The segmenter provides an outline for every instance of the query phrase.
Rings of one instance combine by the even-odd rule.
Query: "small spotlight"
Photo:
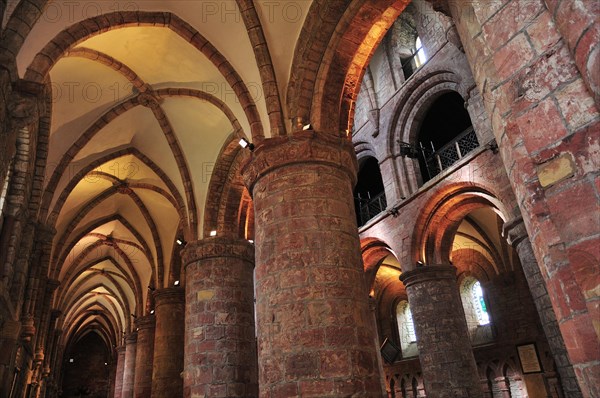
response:
[[[106,362],[103,364],[106,366],[109,364]]]
[[[135,331],[139,331],[139,327],[135,329],[137,330]]]
[[[217,231],[216,230],[212,230],[211,232],[210,230],[210,236],[213,237],[217,235]]]
[[[186,244],[186,241],[182,238],[177,238],[176,241],[177,245],[182,246]]]
[[[243,148],[247,148],[252,151],[253,149],[254,151],[254,144],[250,143],[249,141],[244,138],[241,138],[239,141],[239,145]]]
[[[154,291],[157,290],[153,287],[149,285],[148,288],[150,291]]]
[[[254,240],[250,239],[247,241],[252,244],[254,244]]]
[[[421,267],[425,265],[424,264],[421,260],[418,260],[417,263],[417,267]]]
[[[70,363],[74,363],[74,359],[72,358],[70,358],[69,361]]]
[[[179,286],[180,285],[180,281],[179,280],[175,280],[177,281],[174,281],[174,286]]]
[[[156,312],[155,311],[153,308],[150,312],[151,316],[152,315]]]
[[[303,131],[312,130],[312,126],[311,124],[307,124],[305,125],[304,125],[302,129]]]

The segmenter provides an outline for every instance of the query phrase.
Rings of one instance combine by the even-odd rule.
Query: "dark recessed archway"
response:
[[[355,204],[357,223],[360,226],[364,225],[372,218],[387,208],[387,202],[385,196],[384,187],[379,164],[376,158],[370,156],[362,159],[359,164],[358,181],[354,191]]]
[[[110,387],[110,376],[111,360],[109,350],[105,342],[97,333],[92,331],[84,336],[77,342],[72,347],[65,355],[63,364],[64,376],[62,385],[63,397],[107,397]]]
[[[426,182],[457,161],[479,145],[472,128],[472,123],[468,113],[464,106],[464,99],[456,92],[452,91],[443,94],[432,103],[425,116],[419,132],[418,139],[422,155],[419,160],[423,182]]]

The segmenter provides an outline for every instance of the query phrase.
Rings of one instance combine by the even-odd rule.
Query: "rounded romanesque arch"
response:
[[[426,264],[447,264],[450,260],[453,238],[459,225],[468,213],[478,208],[489,207],[503,220],[510,220],[510,214],[501,201],[483,187],[467,183],[457,183],[450,185],[433,196],[423,208],[423,211],[417,220],[415,230],[413,234],[413,255],[414,261]]]
[[[288,92],[288,109],[293,120],[314,124],[316,130],[335,135],[347,136],[353,117],[354,102],[359,91],[361,82],[370,58],[389,28],[409,2],[403,0],[393,1],[362,1],[353,2],[350,6],[327,6],[324,1],[316,1],[312,5],[299,41],[310,45],[298,46],[295,52]],[[315,56],[323,60],[319,66],[309,60]],[[323,21],[336,21],[335,30],[333,24],[323,24]]]

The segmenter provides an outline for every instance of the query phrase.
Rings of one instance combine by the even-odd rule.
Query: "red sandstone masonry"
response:
[[[155,315],[148,315],[143,317],[139,317],[134,321],[137,329],[137,347],[135,363],[134,390],[133,398],[147,398],[151,397],[152,377],[153,360],[154,352],[155,326]]]
[[[502,94],[499,101],[485,103],[493,119],[494,133],[498,140],[508,174],[520,206],[537,260],[547,284],[548,290],[569,355],[575,369],[583,395],[588,398],[600,394],[598,379],[600,352],[598,334],[593,325],[593,319],[598,317],[593,304],[583,311],[560,310],[571,307],[568,297],[576,301],[597,301],[597,295],[585,296],[576,274],[597,270],[598,252],[587,252],[594,259],[583,270],[570,261],[570,255],[581,242],[586,241],[593,246],[598,246],[600,225],[591,218],[590,212],[572,214],[571,206],[551,199],[565,192],[581,192],[577,202],[584,203],[597,213],[599,201],[593,180],[598,168],[592,148],[589,144],[570,146],[571,142],[584,143],[583,137],[598,136],[598,110],[588,107],[590,96],[581,92],[570,102],[557,100],[569,83],[539,79],[530,84],[522,76],[544,75],[545,58],[554,57],[553,65],[561,67],[576,65],[581,71],[596,63],[597,53],[584,41],[582,47],[585,60],[570,56],[563,48],[573,41],[561,27],[563,38],[543,53],[539,53],[537,49],[543,41],[538,35],[557,37],[557,28],[549,20],[546,10],[536,17],[515,23],[510,35],[485,28],[491,23],[486,18],[472,18],[481,15],[482,3],[455,3],[452,12],[479,87],[489,93],[497,88]],[[572,168],[572,176],[542,187],[538,173],[545,167],[550,167],[559,156],[571,157],[577,166]],[[578,9],[578,16],[568,28],[570,32],[584,31],[589,17],[598,19],[595,13],[586,6]],[[582,121],[574,124],[564,119],[565,114],[571,113],[574,102],[584,104],[586,111],[580,113]],[[586,226],[586,231],[574,236],[570,225]],[[565,20],[562,15],[554,14],[553,18],[560,26]],[[594,93],[588,74],[584,71],[583,78]],[[568,8],[574,2],[564,1],[560,5]],[[579,355],[584,344],[589,355]],[[511,1],[503,4],[502,9],[518,2]],[[525,35],[532,35],[532,41],[522,39]],[[540,128],[545,131],[544,138],[539,135]],[[575,75],[575,81],[582,77]]]
[[[183,396],[183,383],[180,375],[183,369],[185,300],[184,289],[180,287],[170,287],[157,290],[153,293],[155,298],[155,313],[156,319],[154,349],[154,362],[152,376],[152,387],[151,398],[170,398]]]
[[[254,248],[248,241],[221,237],[216,237],[188,243],[182,254],[186,278],[186,333],[184,367],[184,397],[211,396],[243,397],[249,398],[258,396],[256,356],[256,342],[254,336],[254,297],[253,284]]]
[[[476,364],[474,359],[464,314],[456,282],[456,269],[451,266],[436,266],[428,265],[402,274],[401,279],[405,285],[413,315],[419,350],[419,355],[424,377],[425,388],[429,396],[438,398],[461,397],[478,397],[482,395]]]
[[[260,397],[288,396],[339,397],[355,394],[376,398],[382,395],[375,349],[371,315],[368,305],[368,293],[365,288],[351,191],[356,177],[356,160],[350,143],[346,140],[334,139],[310,131],[287,138],[267,140],[254,151],[254,155],[243,171],[246,184],[253,194],[256,220],[256,284]],[[340,327],[347,327],[343,336],[339,335]]]
[[[133,398],[134,388],[134,382],[136,363],[137,339],[137,334],[138,333],[134,332],[125,337],[126,347],[125,358],[124,362],[123,381],[122,387],[121,398]]]

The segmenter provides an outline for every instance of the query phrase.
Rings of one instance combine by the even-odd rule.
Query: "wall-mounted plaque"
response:
[[[542,371],[539,357],[535,343],[530,343],[517,346],[517,349],[522,369],[524,374],[533,373],[538,373]]]

